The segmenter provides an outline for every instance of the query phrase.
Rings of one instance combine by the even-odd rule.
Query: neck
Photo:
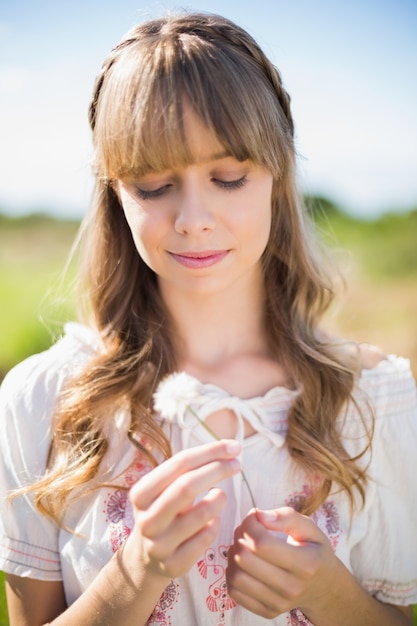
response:
[[[263,288],[258,284],[242,287],[238,285],[222,293],[204,295],[180,292],[170,293],[161,293],[173,320],[175,332],[174,343],[179,369],[208,371],[240,356],[249,354],[267,355],[267,348],[263,328]]]

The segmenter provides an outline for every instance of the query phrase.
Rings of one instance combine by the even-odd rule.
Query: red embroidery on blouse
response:
[[[330,500],[326,500],[310,517],[315,523],[328,537],[335,552],[342,532],[340,525],[340,517],[336,506],[334,502]],[[298,511],[300,511],[304,502],[311,492],[309,485],[304,485],[301,491],[295,493],[289,496],[285,502],[286,505],[291,507]]]
[[[340,525],[340,517],[336,506],[333,501],[327,499],[310,517],[315,523],[329,538],[333,551],[335,551],[342,533]],[[297,511],[300,511],[304,502],[311,491],[309,485],[304,485],[300,492],[296,492],[287,498],[285,504],[293,508]],[[293,609],[289,614],[287,618],[287,624],[290,626],[312,626],[312,624],[300,609]]]
[[[113,552],[116,552],[126,540],[130,534],[133,523],[133,514],[128,496],[128,489],[143,476],[151,470],[151,465],[145,461],[139,451],[134,462],[126,471],[123,478],[124,485],[127,489],[116,488],[108,493],[104,503],[104,512],[106,516],[106,522],[109,526],[110,539]]]
[[[172,621],[167,612],[171,610],[176,602],[178,602],[179,592],[179,587],[178,583],[172,580],[161,596],[150,617],[147,623],[148,625],[161,626],[172,626]]]
[[[116,552],[126,540],[130,534],[134,522],[133,517],[133,512],[128,493],[128,489],[143,476],[149,472],[152,468],[150,464],[143,459],[139,451],[135,461],[128,469],[123,476],[124,485],[127,489],[116,488],[108,493],[104,503],[104,512],[106,516],[106,522],[109,526],[109,531],[112,551]],[[172,621],[168,614],[174,605],[178,601],[179,593],[179,584],[172,580],[161,596],[152,614],[147,623],[156,626],[172,626]]]
[[[312,624],[300,609],[293,609],[289,614],[287,618],[287,624],[290,626],[313,626]]]
[[[133,513],[129,498],[128,489],[152,469],[151,465],[143,459],[142,455],[138,451],[135,461],[126,471],[123,477],[126,489],[116,488],[108,493],[104,503],[104,512],[106,516],[106,522],[109,526],[110,538],[112,550],[116,552],[129,536],[133,526]],[[147,623],[156,626],[172,626],[172,621],[168,614],[176,602],[178,602],[179,592],[179,584],[172,580],[160,598],[152,613]]]
[[[206,597],[206,604],[210,612],[218,612],[218,626],[224,626],[225,622],[225,612],[235,607],[237,605],[228,594],[227,590],[225,574],[226,566],[227,562],[228,546],[222,545],[218,547],[217,551],[213,548],[209,548],[202,559],[196,563],[200,575],[210,583],[208,587],[208,593]]]

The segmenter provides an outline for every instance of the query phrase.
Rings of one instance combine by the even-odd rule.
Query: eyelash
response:
[[[164,195],[171,185],[169,184],[161,187],[157,189],[149,191],[136,187],[135,193],[142,201],[156,199]],[[213,182],[222,189],[226,191],[231,191],[242,188],[246,184],[247,180],[246,174],[240,178],[235,180],[229,181],[224,181],[219,179],[213,178],[212,181]]]
[[[248,176],[244,175],[240,178],[235,180],[229,181],[224,181],[217,179],[213,179],[217,185],[226,190],[232,190],[241,188],[246,184],[247,180],[247,177]]]
[[[157,189],[149,191],[136,187],[135,192],[139,199],[144,201],[146,200],[155,199],[163,195],[169,186],[170,185],[165,185]]]

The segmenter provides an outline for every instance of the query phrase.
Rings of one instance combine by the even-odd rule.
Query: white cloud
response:
[[[77,65],[69,63],[32,68],[15,66],[0,67],[0,95],[2,102],[2,114],[0,118],[0,133],[3,148],[0,153],[0,169],[2,173],[0,187],[0,208],[15,210],[28,210],[43,206],[50,211],[82,211],[87,202],[90,188],[89,161],[91,157],[91,147],[87,122],[87,112],[89,93],[87,87],[92,81]]]

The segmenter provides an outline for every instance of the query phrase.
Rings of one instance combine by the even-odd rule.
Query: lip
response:
[[[222,261],[228,254],[230,250],[205,250],[201,251],[191,251],[175,253],[177,252],[169,252],[170,256],[177,262],[182,265],[189,268],[196,269],[210,267]]]

